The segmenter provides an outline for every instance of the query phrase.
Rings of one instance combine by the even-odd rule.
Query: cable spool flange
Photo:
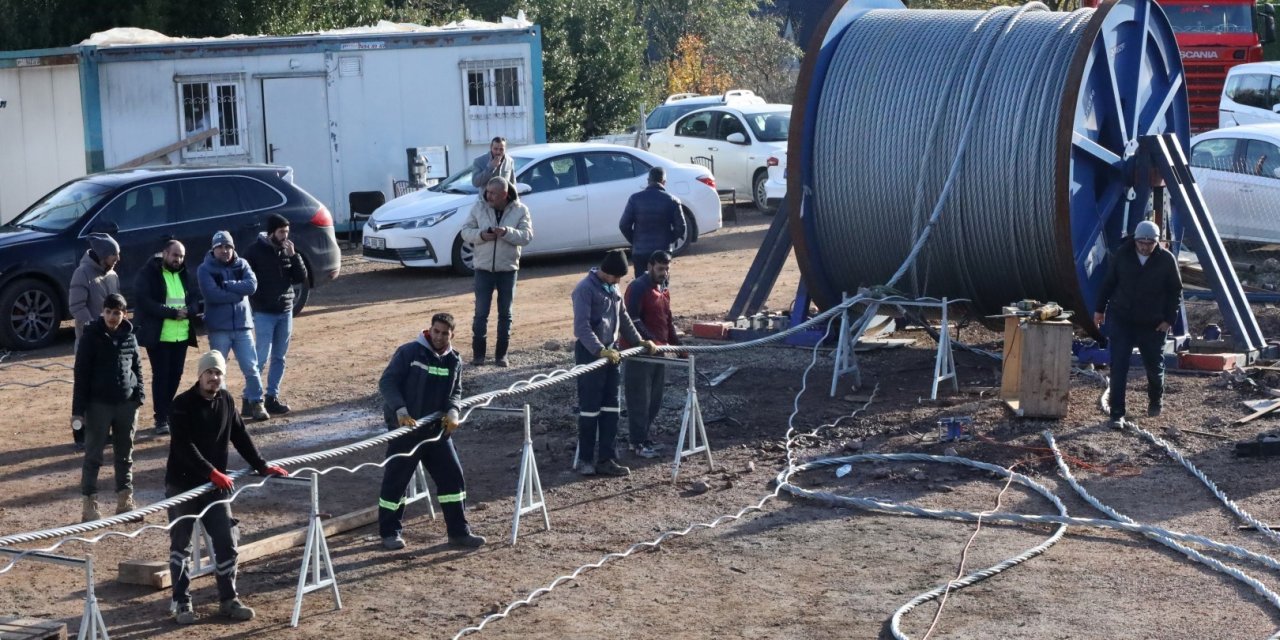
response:
[[[1040,4],[985,12],[906,10],[894,0],[855,1],[834,5],[817,31],[802,66],[793,108],[787,202],[796,254],[811,295],[823,309],[839,302],[842,293],[885,282],[900,264],[940,195],[948,193],[935,233],[902,286],[919,295],[971,298],[980,313],[994,313],[1008,301],[1025,298],[1052,299],[1075,312],[1076,321],[1093,333],[1091,308],[1107,267],[1107,255],[1144,216],[1150,191],[1147,169],[1138,163],[1138,137],[1173,132],[1186,147],[1189,131],[1185,84],[1174,34],[1163,12],[1150,0],[1122,0],[1071,13],[1049,12]],[[945,181],[953,159],[958,163],[950,188]]]

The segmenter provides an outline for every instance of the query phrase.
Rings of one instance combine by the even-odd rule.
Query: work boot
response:
[[[621,477],[630,475],[630,469],[617,463],[616,461],[611,459],[600,463],[596,465],[596,469],[597,473],[608,476]]]
[[[495,365],[502,367],[508,367],[507,355],[509,342],[509,338],[505,336],[500,336],[497,340],[495,346]]]
[[[1147,415],[1150,417],[1157,417],[1161,415],[1162,411],[1162,403],[1158,401],[1149,403],[1147,411]]]
[[[254,619],[255,615],[255,610],[244,605],[236,598],[221,603],[219,610],[221,615],[225,616],[238,621],[246,621]]]
[[[191,603],[187,602],[183,603],[173,602],[171,608],[174,614],[174,619],[177,624],[182,625],[187,625],[195,623],[198,618],[194,611]]]
[[[469,531],[464,534],[455,536],[453,535],[448,536],[448,545],[457,548],[478,548],[482,546],[486,543],[486,538],[482,536],[476,535]]]
[[[156,435],[166,435],[170,433],[170,428],[168,422],[158,422],[155,426],[154,433]]]
[[[265,411],[272,415],[282,415],[290,412],[290,406],[279,400],[278,396],[267,395],[265,396],[264,407]]]
[[[585,462],[578,462],[573,469],[580,475],[585,476],[594,476],[597,472],[596,468],[593,464]]]
[[[242,409],[241,414],[242,418],[258,421],[270,420],[270,415],[265,409],[261,400],[257,401],[251,401],[246,399],[242,401]]]
[[[135,503],[133,497],[133,493],[132,489],[126,489],[121,491],[117,492],[117,502],[116,513],[117,515],[129,512],[135,509]]]
[[[85,495],[82,499],[82,522],[90,522],[100,519],[101,515],[96,500],[96,495]]]
[[[1125,419],[1121,417],[1119,418],[1113,418],[1108,421],[1108,425],[1113,429],[1118,430],[1124,430],[1126,426]]]
[[[495,366],[503,368],[509,367],[509,362],[505,356],[499,356],[501,357],[496,357],[494,362]]]
[[[487,342],[486,338],[473,338],[472,344],[473,358],[471,362],[471,366],[482,366],[485,364],[487,347]]]
[[[382,544],[385,549],[390,550],[400,550],[405,548],[406,544],[404,540],[400,534],[395,534],[397,535],[382,538]]]

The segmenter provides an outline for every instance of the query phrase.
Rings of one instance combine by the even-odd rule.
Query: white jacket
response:
[[[482,192],[470,210],[460,233],[463,241],[472,244],[474,252],[474,269],[494,272],[517,271],[522,250],[534,237],[529,209],[519,200],[513,184],[508,191],[509,202],[500,215],[484,200]],[[481,233],[491,227],[500,227],[506,229],[506,234],[492,241],[481,239]]]

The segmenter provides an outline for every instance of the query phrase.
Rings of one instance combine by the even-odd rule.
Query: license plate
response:
[[[380,250],[385,249],[386,242],[384,238],[366,236],[363,240],[363,245],[368,248]]]

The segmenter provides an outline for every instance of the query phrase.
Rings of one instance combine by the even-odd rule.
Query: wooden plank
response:
[[[1231,437],[1224,435],[1218,434],[1187,428],[1181,428],[1180,431],[1181,431],[1201,436],[1227,440],[1233,439]]]
[[[167,562],[158,562],[134,560],[127,560],[120,563],[118,568],[117,581],[129,584],[138,584],[162,589],[172,585]],[[242,545],[238,549],[238,561],[242,563],[305,544],[308,527],[304,527]],[[323,533],[327,537],[362,527],[377,521],[377,507],[370,507],[323,521]]]
[[[30,618],[8,617],[0,617],[0,640],[67,640],[67,625],[60,622]]]
[[[1069,394],[1071,324],[1067,323],[1052,322],[1024,323],[1022,329],[1025,334],[1022,357],[1019,399],[1024,416],[1043,417],[1064,417],[1067,413]]]
[[[708,386],[715,387],[722,383],[739,370],[738,366],[734,365],[729,367],[724,371],[709,381]]]
[[[1253,420],[1271,413],[1280,408],[1280,401],[1275,402],[1257,409],[1254,413],[1236,420],[1233,424],[1238,425],[1245,424]]]
[[[1004,401],[1017,400],[1019,393],[1022,344],[1022,335],[1017,317],[1007,317],[1005,322],[1002,369],[1001,391],[1000,396]]]
[[[220,134],[220,128],[214,128],[198,133],[166,146],[118,165],[112,169],[125,169],[140,166],[180,150],[185,147]]]

